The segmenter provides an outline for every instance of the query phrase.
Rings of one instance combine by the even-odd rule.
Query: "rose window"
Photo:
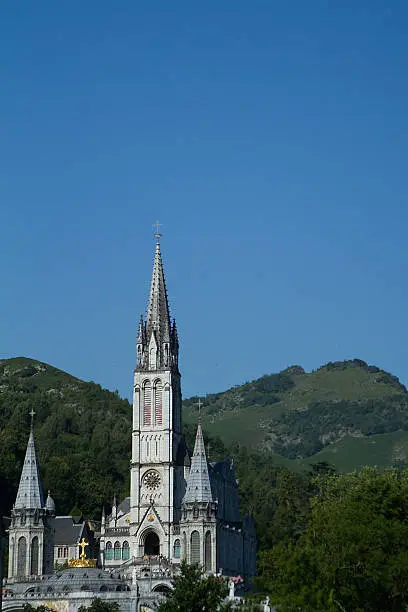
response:
[[[159,488],[161,480],[160,479],[160,475],[155,471],[150,471],[145,474],[145,475],[143,479],[143,483],[146,488],[150,491],[155,491]]]

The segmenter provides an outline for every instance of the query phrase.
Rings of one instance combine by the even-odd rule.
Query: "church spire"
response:
[[[150,291],[148,306],[146,317],[147,338],[149,342],[152,331],[156,332],[158,342],[170,342],[170,320],[168,303],[166,287],[160,247],[160,242],[157,240],[154,259],[153,270]]]
[[[16,500],[15,505],[15,509],[40,509],[44,507],[44,503],[43,494],[36,454],[33,427],[33,420],[34,412],[31,410],[31,428],[28,442]]]
[[[139,325],[137,341],[137,369],[145,369],[152,370],[169,369],[173,366],[177,367],[178,348],[177,331],[171,326],[167,294],[160,244],[161,235],[156,228],[156,244],[150,290],[145,324],[141,318]]]
[[[186,491],[183,502],[213,502],[209,474],[204,442],[200,419],[199,416],[194,451],[191,460],[191,465],[187,483]]]

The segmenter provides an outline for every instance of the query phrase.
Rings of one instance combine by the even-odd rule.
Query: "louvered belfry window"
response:
[[[155,424],[158,425],[162,425],[162,384],[160,380],[157,380],[155,384],[155,392],[154,396],[155,400]]]
[[[212,558],[212,550],[211,533],[208,531],[205,536],[205,567],[206,571],[210,571],[211,570]]]
[[[151,425],[151,418],[152,398],[152,394],[151,383],[147,380],[144,385],[143,402],[143,425]]]
[[[39,550],[39,541],[37,536],[36,536],[32,539],[31,550],[31,575],[36,575],[40,572],[38,570]]]
[[[27,545],[26,538],[23,536],[18,539],[17,560],[17,577],[24,577],[26,573],[26,561]]]
[[[193,531],[191,534],[191,563],[200,563],[200,536],[198,531]]]

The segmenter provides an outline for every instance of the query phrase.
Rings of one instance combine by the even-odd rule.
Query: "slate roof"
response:
[[[130,497],[126,497],[119,505],[117,511],[117,516],[126,514],[130,512]]]
[[[15,509],[39,509],[44,507],[44,503],[43,494],[36,454],[33,430],[31,430],[27,446],[26,453],[15,504]]]
[[[71,516],[61,516],[53,518],[53,527],[55,531],[54,536],[54,545],[59,546],[63,545],[66,546],[75,544],[79,542],[81,538],[85,523],[83,522],[76,524]]]
[[[191,465],[186,488],[186,492],[184,498],[184,502],[212,502],[213,500],[211,488],[206,455],[205,448],[201,426],[199,422],[197,429],[194,451],[191,460]]]

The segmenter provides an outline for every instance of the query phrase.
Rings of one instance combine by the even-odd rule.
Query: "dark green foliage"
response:
[[[23,612],[52,612],[52,609],[44,605],[40,605],[37,607],[32,605],[28,603],[27,603],[23,605]]]
[[[78,612],[119,612],[120,608],[119,604],[116,602],[103,601],[103,600],[99,598],[95,598],[89,606],[80,606]]]
[[[269,592],[280,610],[329,611],[340,610],[405,612],[408,601],[408,471],[399,472],[395,470],[379,472],[373,468],[366,468],[358,474],[335,476],[319,476],[314,485],[315,492],[310,516],[303,534],[295,543],[286,544],[282,542],[271,549],[260,554],[260,577],[257,582],[263,590]]]
[[[372,399],[356,401],[348,401],[314,402],[308,405],[307,410],[286,412],[277,419],[271,420],[270,429],[278,439],[274,447],[275,452],[292,459],[314,455],[330,442],[339,439],[344,431],[356,432],[360,435],[368,436],[408,429],[408,394],[391,396],[386,399]]]
[[[80,515],[91,518],[99,518],[102,506],[115,493],[120,497],[128,494],[128,480],[130,451],[131,409],[127,401],[93,383],[84,383],[48,365],[23,359],[0,361],[2,392],[0,396],[0,465],[0,473],[8,477],[0,499],[3,514],[8,514],[15,498],[29,432],[29,411],[34,407],[36,446],[45,491],[49,488],[56,502],[58,513]],[[204,438],[211,460],[221,460],[228,456],[234,457],[237,477],[240,481],[239,493],[243,512],[253,513],[260,537],[260,547],[265,548],[282,540],[295,539],[300,528],[307,505],[307,477],[291,473],[276,465],[272,457],[265,452],[251,453],[238,445],[228,449],[218,437],[208,436],[205,429]],[[183,430],[188,446],[193,449],[197,424],[186,423]],[[293,511],[285,522],[283,509],[289,505]],[[277,385],[285,385],[280,378],[269,377]],[[21,372],[31,371],[31,376],[18,377]]]
[[[294,386],[292,375],[285,371],[277,374],[265,375],[258,379],[238,387],[235,387],[224,393],[211,394],[206,397],[205,406],[205,414],[215,414],[224,411],[229,411],[242,405],[243,397],[246,406],[256,405],[263,406],[273,404],[280,401],[280,394],[286,392]],[[193,409],[197,405],[198,399],[196,396],[183,402],[183,406],[185,410]]]
[[[200,612],[204,611],[211,612],[225,612],[232,609],[229,603],[225,604],[223,602],[227,594],[228,589],[224,581],[213,575],[205,576],[199,565],[189,565],[183,560],[180,566],[180,573],[173,579],[173,589],[169,594],[166,601],[158,607],[159,612]]]
[[[267,375],[222,393],[208,395],[205,399],[202,414],[204,429],[211,434],[219,436],[229,444],[237,442],[250,448],[264,449],[291,460],[306,459],[347,438],[353,439],[392,434],[399,431],[408,431],[408,392],[396,377],[359,359],[338,362],[330,362],[312,373],[306,373],[298,366],[292,366],[278,374]],[[408,451],[408,434],[395,454],[392,446],[394,441],[389,439],[380,442],[383,448],[383,464],[392,465],[396,453],[399,459]],[[197,397],[183,403],[185,421],[196,423],[195,407],[197,403]],[[336,458],[339,465],[351,463],[343,458]],[[355,453],[355,467],[359,467],[358,453]],[[387,443],[389,447],[388,458],[386,454]]]
[[[87,516],[98,517],[106,500],[112,498],[114,493],[123,494],[127,491],[130,453],[131,407],[127,401],[93,383],[85,383],[49,365],[22,358],[0,361],[0,472],[7,480],[0,501],[0,512],[8,513],[15,498],[29,432],[29,410],[35,409],[35,431],[37,450],[44,490],[50,489],[57,503],[57,513],[68,513],[75,505]]]

